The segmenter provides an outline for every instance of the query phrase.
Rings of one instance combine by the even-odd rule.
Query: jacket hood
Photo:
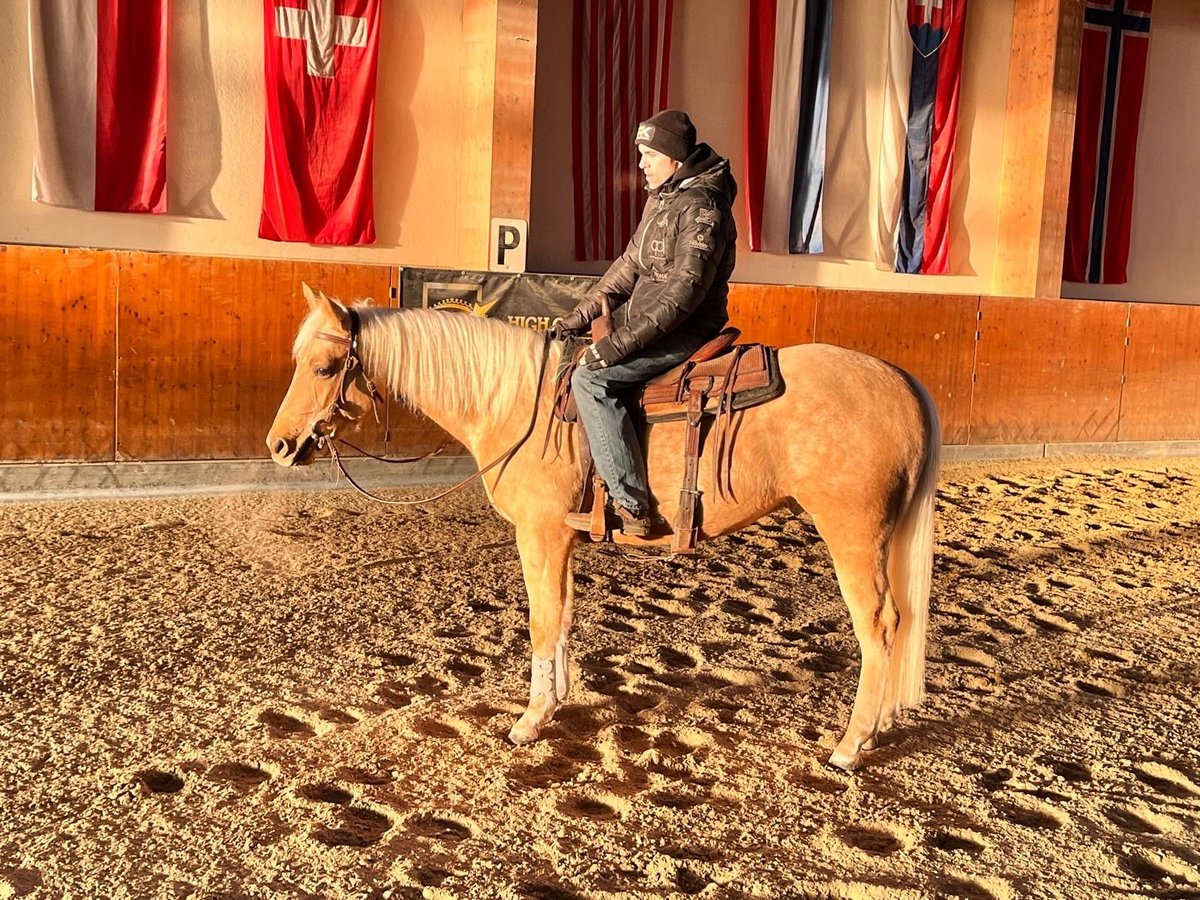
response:
[[[720,156],[706,143],[701,143],[669,180],[660,187],[656,193],[668,194],[678,190],[697,188],[710,191],[724,196],[731,206],[737,194],[737,185],[731,173],[728,160]]]

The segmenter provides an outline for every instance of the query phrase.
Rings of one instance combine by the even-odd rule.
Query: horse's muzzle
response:
[[[313,443],[313,436],[310,435],[297,445],[296,441],[282,437],[268,437],[266,441],[272,460],[279,465],[285,467],[292,467],[305,465],[311,461],[312,454],[308,452],[311,448]]]

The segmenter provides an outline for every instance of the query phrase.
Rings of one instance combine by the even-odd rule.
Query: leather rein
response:
[[[531,420],[524,434],[507,450],[485,467],[448,489],[431,496],[414,500],[385,499],[364,489],[347,471],[334,442],[340,443],[372,459],[389,464],[399,464],[420,462],[440,454],[454,440],[449,437],[436,449],[422,456],[399,459],[388,459],[369,452],[337,436],[333,420],[339,414],[348,413],[347,390],[356,377],[361,377],[365,383],[375,417],[379,422],[377,403],[382,401],[382,396],[366,372],[360,356],[359,339],[361,331],[361,318],[356,309],[348,308],[350,322],[349,337],[318,331],[313,337],[347,346],[347,355],[342,368],[337,392],[324,417],[313,422],[306,442],[314,443],[317,449],[327,445],[336,468],[359,493],[377,502],[392,505],[417,506],[440,499],[468,485],[502,463],[506,463],[528,439],[533,432],[537,420],[539,400],[549,357],[550,339],[547,335],[539,371]]]

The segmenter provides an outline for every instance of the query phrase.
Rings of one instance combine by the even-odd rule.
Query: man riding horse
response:
[[[647,380],[685,361],[727,324],[728,283],[735,264],[737,231],[731,209],[737,190],[728,162],[705,143],[697,144],[695,127],[685,112],[667,109],[639,124],[635,138],[649,196],[641,220],[623,255],[616,259],[587,298],[555,326],[554,337],[564,338],[581,332],[600,315],[606,298],[611,309],[624,308],[623,321],[607,336],[589,346],[571,380],[580,420],[586,431],[597,472],[606,485],[611,502],[610,526],[633,536],[648,536],[654,529],[644,456],[627,404],[627,395]],[[568,515],[565,522],[572,528],[588,531],[592,518],[587,512]]]

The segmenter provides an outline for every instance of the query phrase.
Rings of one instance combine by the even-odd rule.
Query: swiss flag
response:
[[[374,116],[379,38],[380,0],[264,0],[265,30],[266,129],[264,193],[259,236],[266,239],[327,244],[368,244],[375,241],[372,173]]]

